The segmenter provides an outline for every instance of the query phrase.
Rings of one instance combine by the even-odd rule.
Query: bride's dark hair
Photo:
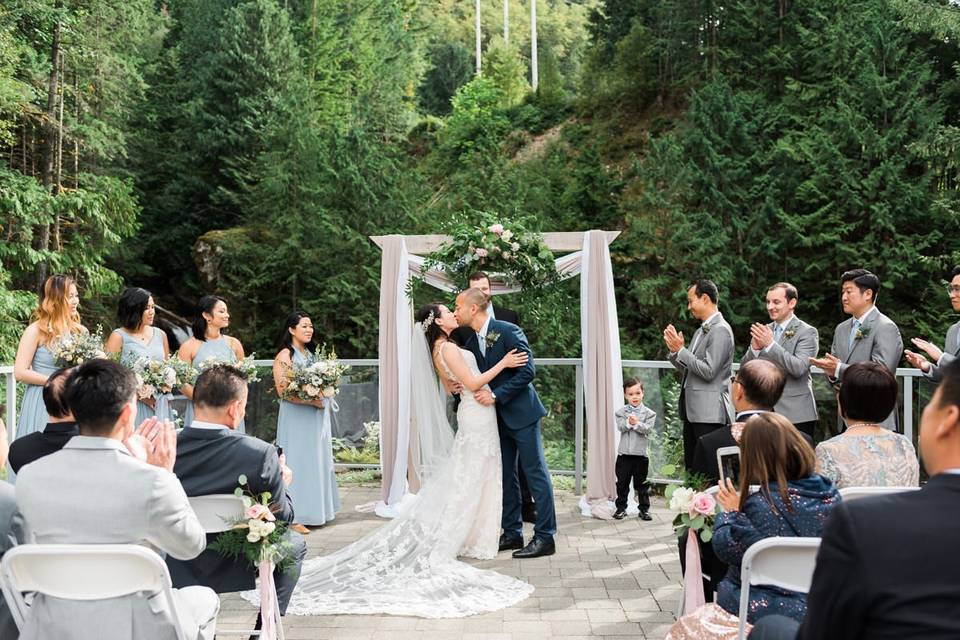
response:
[[[425,332],[429,350],[432,358],[434,345],[439,338],[448,336],[436,322],[441,313],[440,307],[440,303],[430,303],[422,306],[418,309],[414,316],[415,322],[421,325],[421,331],[423,324],[432,313],[433,317]]]

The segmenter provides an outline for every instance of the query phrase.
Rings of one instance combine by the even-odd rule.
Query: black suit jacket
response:
[[[520,323],[518,314],[514,311],[506,308],[500,307],[494,304],[493,308],[495,319],[511,323],[519,326]],[[466,348],[467,341],[476,334],[470,326],[459,327],[451,333],[451,337],[456,341],[459,346]]]
[[[247,476],[249,487],[256,494],[268,491],[273,495],[277,519],[290,523],[294,522],[294,511],[292,502],[283,483],[276,447],[261,440],[226,429],[215,430],[186,427],[178,434],[177,455],[174,470],[188,497],[204,495],[233,493],[238,484],[238,477],[242,474]],[[197,585],[207,586],[220,593],[254,588],[254,571],[245,559],[236,561],[222,556],[215,551],[205,550],[196,558],[189,561],[181,561],[168,557],[167,562],[175,588]],[[212,533],[208,538],[208,544],[218,535]]]
[[[49,423],[42,432],[35,432],[16,439],[10,444],[8,461],[15,474],[19,472],[22,467],[36,460],[61,450],[66,443],[74,436],[80,434],[76,422],[64,422],[62,423]]]
[[[706,478],[709,484],[713,485],[719,483],[719,471],[716,454],[719,449],[724,447],[739,446],[732,435],[731,426],[726,426],[715,430],[701,437],[696,444],[691,471]],[[763,411],[746,411],[736,415],[736,423],[744,422],[752,416]],[[800,432],[806,441],[813,446],[812,440],[807,434]]]
[[[960,637],[960,556],[956,549],[960,534],[960,475],[940,474],[932,478],[921,490],[861,499],[839,504],[832,512],[824,529],[811,589],[807,599],[807,614],[797,636],[798,640],[844,639],[899,640],[906,638],[922,638],[926,640],[955,639]]]

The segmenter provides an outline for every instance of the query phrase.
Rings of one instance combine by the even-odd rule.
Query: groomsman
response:
[[[846,368],[854,363],[872,361],[885,365],[894,374],[903,352],[903,342],[897,325],[875,307],[880,284],[879,277],[864,269],[855,269],[844,273],[841,277],[841,299],[843,311],[851,316],[836,327],[830,352],[822,358],[810,358],[810,362],[819,367],[826,373],[831,384],[839,388]],[[896,407],[891,415],[880,425],[888,429],[896,429]]]
[[[817,355],[819,348],[819,337],[817,329],[796,317],[795,312],[798,301],[798,291],[792,284],[781,282],[771,286],[766,293],[766,306],[771,322],[767,325],[756,323],[751,326],[751,344],[741,361],[741,365],[756,359],[767,360],[779,366],[786,375],[786,386],[774,409],[778,413],[785,416],[801,431],[813,439],[818,414],[812,387],[809,358]]]
[[[494,305],[491,288],[491,284],[488,274],[482,271],[476,271],[469,276],[467,289],[473,288],[478,289],[488,296],[490,301],[485,312],[490,318],[510,323],[519,326],[520,321],[517,313],[510,309]],[[522,500],[521,514],[524,522],[535,523],[537,519],[536,506],[526,477],[518,465],[517,469]],[[452,332],[452,336],[456,343],[464,347],[475,334],[470,327],[465,327],[459,327]],[[447,389],[454,394],[454,415],[459,402],[459,390]]]
[[[922,355],[909,351],[905,352],[906,359],[913,367],[921,369],[928,378],[938,383],[942,380],[942,368],[960,356],[960,320],[949,328],[946,335],[945,346],[942,351],[932,343],[915,337],[910,341],[918,348],[928,354],[932,362],[926,360]],[[960,266],[955,266],[951,273],[948,286],[949,298],[954,311],[960,313]]]
[[[734,338],[732,330],[717,307],[719,297],[716,285],[711,280],[701,279],[691,284],[687,289],[688,311],[702,323],[695,333],[689,349],[685,345],[685,337],[670,323],[663,332],[670,362],[683,374],[679,410],[683,424],[684,462],[686,469],[691,470],[695,446],[699,438],[733,421],[729,385],[731,379],[734,350]]]

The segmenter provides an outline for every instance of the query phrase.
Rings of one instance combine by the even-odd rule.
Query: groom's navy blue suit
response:
[[[491,318],[487,330],[485,354],[480,349],[478,334],[473,333],[466,346],[476,357],[480,371],[485,372],[497,363],[513,348],[526,353],[530,357],[525,366],[505,369],[488,384],[496,397],[495,403],[497,414],[502,456],[503,482],[503,502],[502,527],[505,534],[517,538],[522,537],[521,497],[516,469],[517,461],[527,478],[530,489],[536,503],[538,516],[535,525],[535,537],[551,542],[556,531],[556,520],[552,484],[545,460],[540,430],[540,421],[546,412],[532,384],[535,374],[533,356],[525,336],[519,326]]]

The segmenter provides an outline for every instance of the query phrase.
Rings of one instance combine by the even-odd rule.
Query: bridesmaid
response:
[[[325,406],[322,398],[311,402],[297,399],[281,399],[277,430],[277,443],[285,455],[287,464],[293,471],[293,481],[288,489],[296,507],[296,515],[301,527],[295,530],[303,532],[303,525],[320,526],[333,519],[340,506],[333,459],[330,406]],[[281,398],[288,383],[284,374],[294,365],[307,365],[316,350],[313,325],[306,313],[297,310],[286,319],[280,341],[280,350],[274,359],[273,374],[277,391]]]
[[[16,431],[16,438],[45,429],[48,417],[42,398],[42,389],[48,377],[59,368],[51,351],[52,344],[61,336],[73,333],[87,333],[86,329],[81,325],[78,312],[79,300],[78,288],[71,277],[64,275],[55,275],[47,278],[42,289],[38,305],[33,315],[34,320],[27,328],[20,339],[15,359],[14,370],[15,380],[26,384]]]
[[[198,369],[200,365],[209,360],[219,363],[233,364],[245,358],[243,346],[238,339],[223,334],[222,330],[229,326],[230,317],[225,299],[214,295],[208,295],[201,298],[198,303],[197,314],[192,326],[193,335],[179,348],[178,357]],[[184,420],[184,426],[189,426],[193,420],[192,404],[188,403]],[[193,390],[192,384],[179,389],[188,399],[192,400]],[[245,434],[245,425],[242,420],[236,431]]]
[[[121,327],[112,331],[105,344],[105,351],[109,354],[119,354],[122,363],[131,363],[144,356],[152,360],[166,360],[170,354],[167,336],[163,331],[153,326],[155,318],[155,304],[151,292],[138,287],[129,287],[123,291],[118,302],[117,319]],[[163,396],[138,400],[135,424],[139,425],[145,420],[155,416],[161,420],[171,420],[168,397]]]

